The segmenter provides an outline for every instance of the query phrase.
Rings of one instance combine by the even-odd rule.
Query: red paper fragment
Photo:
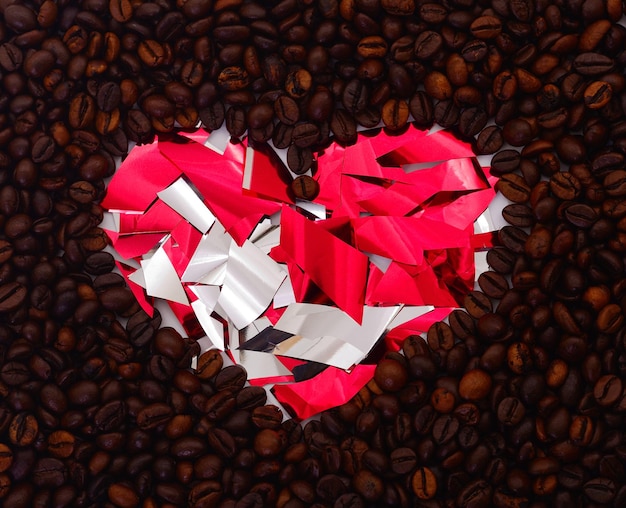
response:
[[[389,331],[385,337],[385,343],[388,349],[394,351],[398,351],[401,347],[404,340],[410,335],[418,335],[427,332],[431,325],[437,322],[444,320],[454,309],[453,307],[440,307],[428,312]]]
[[[318,375],[308,380],[302,382],[283,385],[276,385],[272,390],[277,399],[285,407],[292,411],[297,418],[306,419],[316,414],[349,401],[366,384],[372,379],[376,367],[372,365],[358,365],[349,373],[334,367],[329,367]]]
[[[246,152],[245,172],[243,178],[243,188],[249,191],[250,195],[287,203],[295,203],[289,191],[290,182],[292,178],[287,169],[274,151],[264,144],[254,149],[249,148]]]
[[[470,158],[475,156],[469,144],[456,138],[450,131],[442,130],[426,136],[421,137],[418,142],[410,141],[400,147],[385,154],[379,161],[380,163],[388,166],[420,163],[425,162],[434,162],[462,158]]]
[[[119,236],[117,240],[112,244],[120,255],[126,259],[131,259],[140,257],[148,252],[157,244],[161,241],[165,235],[164,233],[148,233],[144,234],[128,235]]]
[[[284,206],[282,210],[280,243],[288,256],[309,275],[315,284],[334,301],[336,305],[360,323],[362,316],[368,265],[368,258],[362,253],[340,240],[318,225],[288,207]]]
[[[109,184],[107,193],[102,203],[103,208],[111,210],[144,211],[157,197],[157,193],[167,187],[180,176],[181,171],[162,156],[156,143],[133,147],[128,156],[122,163]]]

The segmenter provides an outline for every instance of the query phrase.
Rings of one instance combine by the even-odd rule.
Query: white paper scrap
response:
[[[128,279],[133,282],[137,284],[143,288],[146,289],[146,282],[143,270],[141,267],[134,272],[128,276]],[[146,261],[149,262],[149,260]]]
[[[185,304],[189,303],[185,292],[175,269],[167,255],[164,249],[160,246],[149,260],[142,260],[141,263],[146,284],[146,291],[148,295]]]
[[[224,155],[227,146],[230,141],[231,136],[224,124],[221,128],[211,132],[204,144],[204,146],[220,154],[220,155]]]
[[[222,350],[225,348],[224,339],[224,331],[222,323],[211,316],[211,311],[206,307],[202,301],[198,300],[190,304],[200,324],[215,348]]]
[[[202,279],[227,263],[229,253],[230,245],[233,241],[231,236],[226,233],[222,225],[216,221],[210,231],[202,237],[185,270],[181,278],[182,282],[200,282],[208,284],[208,282]],[[221,284],[222,280],[217,283]]]
[[[285,279],[276,293],[274,297],[273,307],[276,309],[284,307],[296,302],[296,298],[295,295],[289,274],[288,273]]]
[[[120,214],[113,212],[103,212],[103,219],[99,226],[103,229],[115,232],[120,232]]]
[[[272,353],[279,355],[322,363],[346,370],[360,361],[365,356],[362,351],[354,346],[335,337],[327,336],[323,336],[315,338],[307,338],[300,336],[294,336],[277,345]]]
[[[197,229],[204,234],[209,230],[215,221],[215,217],[189,184],[182,178],[178,178],[175,182],[165,189],[157,193],[160,199],[182,216]]]
[[[189,288],[199,299],[207,308],[210,314],[215,310],[215,306],[217,302],[219,297],[220,291],[219,287],[215,286],[201,285],[190,285]]]
[[[274,355],[263,352],[245,350],[231,349],[230,352],[236,364],[240,365],[246,369],[248,375],[248,379],[256,379],[283,376],[290,376],[291,373]]]
[[[279,330],[312,339],[323,337],[338,338],[361,351],[363,357],[368,353],[385,331],[400,310],[400,306],[386,307],[364,307],[362,324],[360,325],[341,309],[323,305],[303,303],[290,304],[275,326]]]
[[[296,206],[310,213],[318,219],[323,220],[327,219],[326,212],[326,208],[324,205],[313,202],[312,201],[296,200]]]
[[[286,276],[286,273],[281,266],[265,254],[248,240],[239,248],[235,242],[231,243],[223,286],[218,302],[238,329],[240,330],[254,321],[266,310]]]

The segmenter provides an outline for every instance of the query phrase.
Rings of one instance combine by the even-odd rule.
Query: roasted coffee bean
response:
[[[319,193],[320,188],[318,182],[308,175],[301,175],[292,181],[290,188],[296,198],[311,201],[315,199]]]

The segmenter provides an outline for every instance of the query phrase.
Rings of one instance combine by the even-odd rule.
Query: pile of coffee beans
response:
[[[415,507],[517,508],[626,506],[626,334],[624,327],[626,308],[626,32],[622,0],[153,0],[0,0],[0,505],[11,507],[280,507]],[[437,123],[473,143],[477,154],[494,154],[490,172],[500,178],[496,189],[512,203],[502,211],[506,222],[487,258],[490,268],[446,323],[435,323],[425,338],[408,336],[400,352],[387,352],[378,362],[374,379],[349,402],[302,426],[266,402],[265,391],[247,385],[243,368],[225,365],[218,351],[200,354],[199,346],[141,310],[105,248],[109,239],[100,227],[105,180],[115,172],[115,158],[126,156],[129,140],[140,144],[177,129],[226,127],[231,136],[288,149],[288,166],[297,175],[291,191],[310,200],[317,191],[316,182],[304,173],[315,169],[315,154],[333,140],[354,144],[358,126],[402,132],[410,118],[422,129]]]

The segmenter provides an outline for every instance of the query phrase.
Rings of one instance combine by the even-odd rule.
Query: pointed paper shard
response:
[[[285,271],[273,260],[247,240],[241,248],[231,242],[223,286],[218,302],[238,329],[242,329],[260,316],[270,304],[276,292],[286,276]]]
[[[167,255],[164,249],[160,247],[149,260],[142,260],[141,265],[143,270],[146,283],[146,291],[148,295],[183,304],[188,304],[188,300],[182,285],[174,267]]]
[[[180,178],[165,189],[158,193],[159,198],[184,218],[202,233],[206,233],[211,227],[215,221],[215,217],[186,181],[182,178]]]

